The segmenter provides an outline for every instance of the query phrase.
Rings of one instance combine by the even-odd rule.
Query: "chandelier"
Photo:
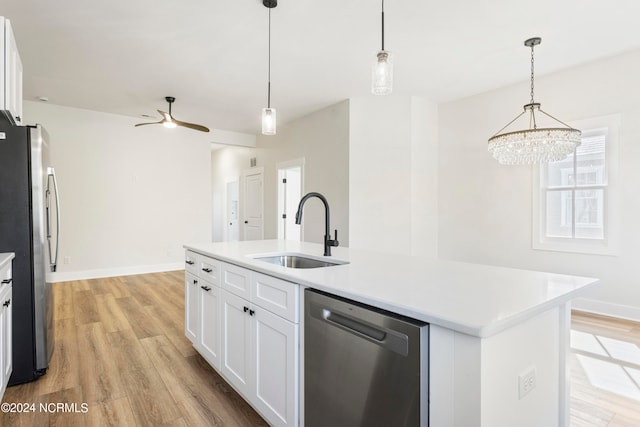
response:
[[[531,48],[531,98],[529,104],[524,105],[524,111],[511,121],[488,140],[488,150],[500,164],[528,164],[548,162],[562,160],[572,153],[581,142],[581,131],[573,128],[545,112],[540,108],[542,104],[534,102],[534,46],[541,44],[541,38],[536,37],[525,40],[524,45]],[[536,113],[541,113],[564,127],[537,128]],[[529,125],[527,129],[501,133],[527,113],[529,117]]]

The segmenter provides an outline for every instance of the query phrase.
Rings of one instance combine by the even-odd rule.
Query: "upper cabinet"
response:
[[[2,63],[0,65],[0,110],[7,119],[13,124],[22,125],[23,123],[22,109],[23,89],[23,66],[9,19],[0,17],[0,60]]]

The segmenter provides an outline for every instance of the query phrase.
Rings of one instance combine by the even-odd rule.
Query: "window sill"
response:
[[[583,242],[569,241],[538,241],[540,242],[533,242],[532,249],[537,250],[573,253],[580,254],[599,255],[606,256],[618,256],[619,252],[618,248],[612,245],[601,242],[587,241]]]

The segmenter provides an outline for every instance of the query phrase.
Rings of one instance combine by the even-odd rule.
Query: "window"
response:
[[[573,125],[582,129],[582,142],[576,151],[563,160],[539,165],[534,175],[534,221],[533,248],[539,249],[614,255],[617,245],[615,189],[617,130],[618,117],[606,117],[585,122],[583,126]],[[602,127],[588,127],[597,124]]]

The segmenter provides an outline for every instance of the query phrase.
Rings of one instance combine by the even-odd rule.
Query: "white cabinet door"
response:
[[[200,313],[199,315],[199,301],[200,289],[198,284],[199,282],[198,278],[191,273],[185,272],[185,336],[195,345],[197,345],[198,330]]]
[[[200,296],[199,300],[200,306],[200,321],[199,328],[200,334],[197,347],[201,355],[213,366],[218,369],[220,368],[220,334],[221,330],[220,313],[220,288],[203,280],[200,286]]]
[[[298,412],[298,360],[299,356],[298,335],[299,325],[290,322],[263,309],[256,307],[254,315],[255,323],[254,328],[255,362],[255,381],[253,387],[251,399],[256,407],[266,418],[269,423],[275,426],[297,426]]]
[[[0,365],[2,368],[0,371],[0,400],[1,400],[12,372],[12,309],[13,305],[12,296],[12,289],[9,287],[2,291],[0,298]]]
[[[252,360],[252,320],[250,304],[245,300],[222,289],[221,294],[222,332],[221,353],[222,357],[220,369],[225,378],[235,386],[242,395],[249,397],[254,375]]]

